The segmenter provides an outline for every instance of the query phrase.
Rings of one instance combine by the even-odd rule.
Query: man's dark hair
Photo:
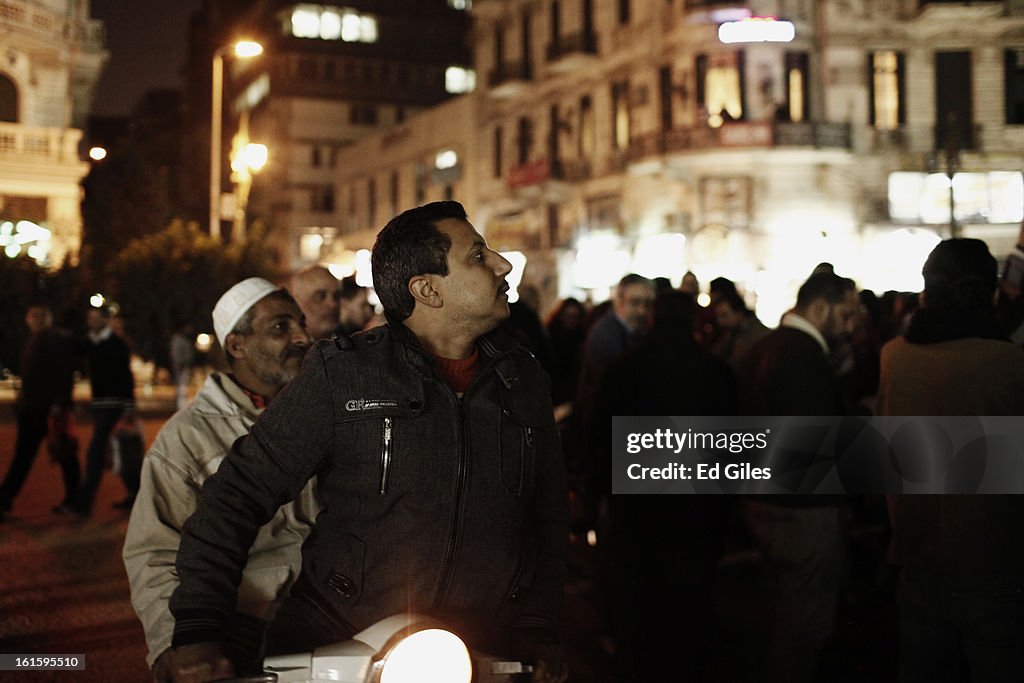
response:
[[[627,287],[639,284],[650,287],[653,289],[655,286],[652,280],[643,276],[633,273],[629,273],[621,278],[617,286],[617,293],[621,293]]]
[[[652,331],[662,331],[669,330],[684,331],[688,334],[692,334],[695,316],[695,302],[692,296],[680,290],[667,290],[658,294],[653,304],[652,317]]]
[[[357,283],[355,275],[350,275],[341,279],[338,289],[339,299],[348,301],[352,299],[365,289]]]
[[[716,277],[709,282],[709,293],[725,294],[730,292],[735,293],[737,290],[735,283],[729,279],[724,277]]]
[[[925,307],[931,309],[942,309],[952,311],[971,311],[977,309],[991,309],[993,305],[993,295],[997,287],[997,263],[984,241],[968,238],[942,240],[928,257],[922,269],[925,285]]]
[[[737,291],[723,292],[719,298],[716,304],[727,304],[734,312],[746,314],[749,310],[744,300]]]
[[[855,290],[855,284],[853,280],[828,272],[819,272],[810,276],[800,288],[797,297],[796,308],[801,310],[805,309],[815,301],[821,299],[830,304],[837,304],[843,301],[848,292]]]
[[[434,274],[444,276],[448,274],[448,252],[451,246],[451,239],[435,226],[438,221],[446,219],[466,219],[467,215],[463,206],[458,202],[449,200],[430,203],[404,212],[390,220],[379,233],[372,250],[371,260],[374,288],[386,313],[402,321],[411,315],[415,306],[415,301],[408,289],[409,280],[417,275]]]

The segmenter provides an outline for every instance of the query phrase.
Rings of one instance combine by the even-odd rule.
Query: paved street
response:
[[[118,476],[106,473],[98,493],[92,518],[85,520],[51,513],[50,508],[61,501],[63,490],[58,467],[49,462],[45,451],[41,451],[24,489],[15,502],[13,511],[0,529],[0,652],[35,654],[86,654],[85,672],[0,672],[0,681],[51,681],[126,682],[151,680],[144,659],[145,650],[142,630],[129,603],[127,578],[120,557],[128,512],[111,508],[112,503],[125,497],[123,486]],[[0,404],[0,471],[5,472],[12,457],[15,431],[11,406]],[[164,420],[160,415],[144,415],[142,427],[148,445]],[[78,423],[82,451],[92,433],[86,414],[81,408]]]

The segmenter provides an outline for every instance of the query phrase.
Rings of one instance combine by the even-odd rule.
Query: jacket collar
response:
[[[418,338],[404,323],[391,316],[386,314],[389,331],[393,338],[403,349],[407,360],[425,377],[439,377],[439,369],[436,362],[429,352],[423,347]],[[494,363],[522,345],[517,340],[499,327],[479,337],[476,342],[481,354],[481,372]],[[504,375],[499,371],[499,375],[505,383]]]
[[[255,420],[262,411],[257,409],[241,387],[225,373],[219,372],[213,372],[207,378],[202,391],[196,396],[196,409],[209,414],[233,415],[244,414]]]
[[[821,347],[825,354],[829,354],[829,347],[825,338],[819,330],[809,321],[805,318],[793,312],[788,312],[783,316],[780,326],[793,329],[799,330],[811,336]]]
[[[504,355],[521,344],[499,327],[477,338],[476,343],[483,356],[489,358],[497,358]],[[393,338],[403,344],[419,350],[425,354],[430,355],[422,345],[416,335],[403,323],[390,315],[386,314],[389,329]]]

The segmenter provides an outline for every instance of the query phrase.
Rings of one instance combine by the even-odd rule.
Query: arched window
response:
[[[15,83],[8,77],[0,72],[0,122],[18,122],[18,92]]]

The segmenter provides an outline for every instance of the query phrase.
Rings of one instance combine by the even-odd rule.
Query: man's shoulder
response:
[[[378,350],[388,349],[394,340],[391,332],[387,325],[377,327],[349,335],[340,333],[328,338],[317,341],[312,348],[312,353],[326,362],[335,359],[343,362],[347,360],[354,361]]]
[[[247,433],[254,423],[254,417],[243,411],[217,383],[211,376],[188,406],[174,414],[163,426],[158,433],[151,448],[151,454],[180,469],[205,471],[209,462],[223,455],[237,438]]]

